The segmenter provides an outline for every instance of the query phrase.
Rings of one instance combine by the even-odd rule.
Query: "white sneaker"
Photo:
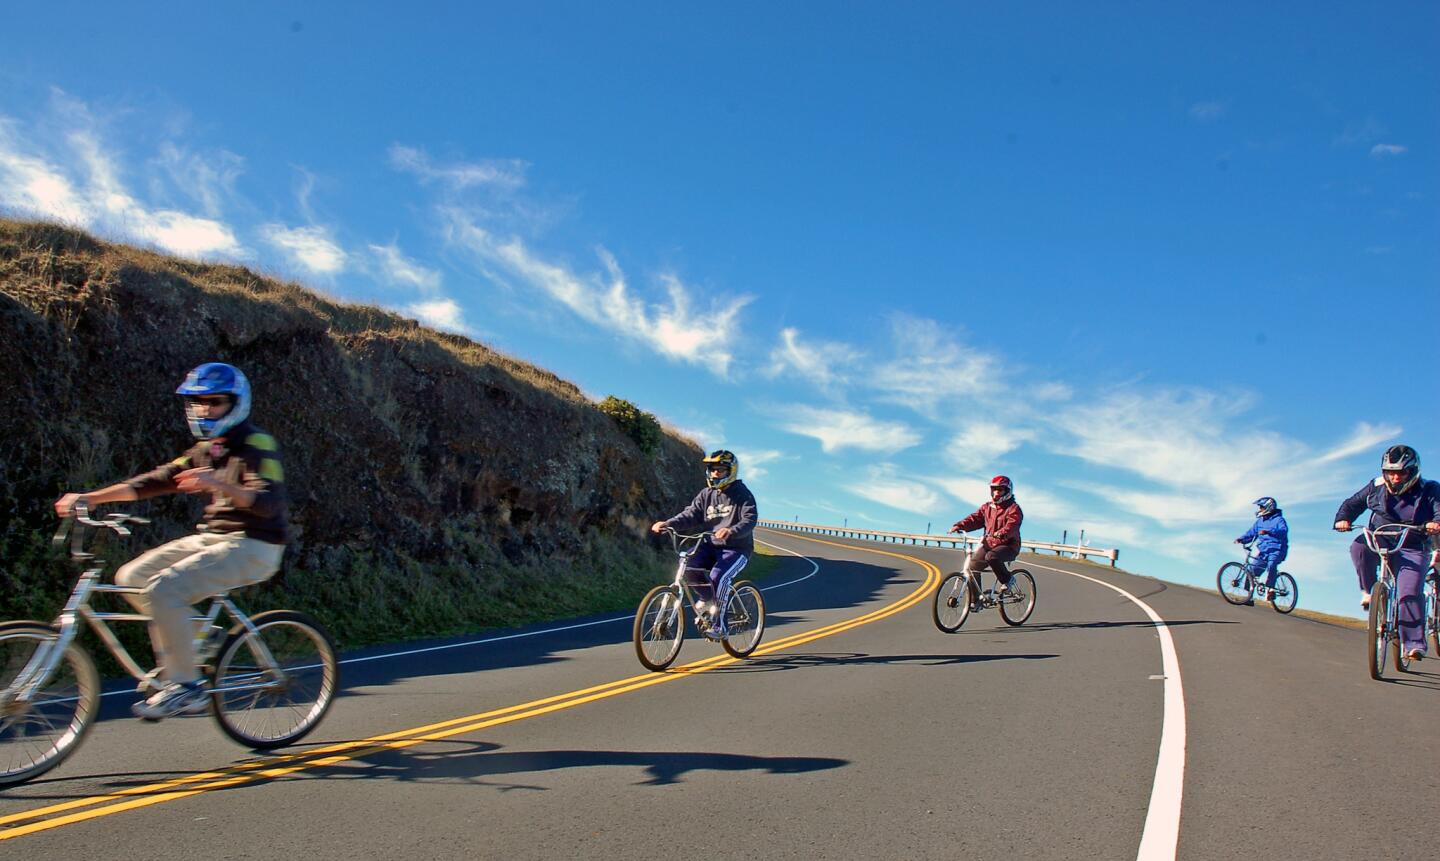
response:
[[[145,720],[154,721],[181,714],[199,714],[205,712],[210,706],[207,686],[201,681],[186,683],[169,683],[157,693],[143,701],[133,704],[132,712],[135,716]]]

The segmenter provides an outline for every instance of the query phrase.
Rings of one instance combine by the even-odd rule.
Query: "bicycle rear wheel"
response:
[[[235,741],[255,749],[266,750],[292,744],[313,730],[331,706],[338,686],[339,671],[332,640],[318,621],[301,612],[278,610],[258,614],[250,620],[259,637],[240,625],[233,629],[218,654],[213,677],[212,700],[215,717],[222,730]]]
[[[674,585],[663,585],[652,588],[643,599],[637,611],[633,627],[632,637],[638,659],[649,671],[662,671],[673,662],[679,651],[685,637],[685,623],[681,595]]]
[[[1383,678],[1385,659],[1385,651],[1388,645],[1389,635],[1387,628],[1389,594],[1383,581],[1378,581],[1372,586],[1367,629],[1368,661],[1368,668],[1371,679],[1379,680]]]
[[[1284,572],[1280,572],[1276,577],[1272,602],[1272,607],[1281,614],[1288,614],[1295,608],[1298,602],[1298,586],[1292,576]]]
[[[751,654],[758,645],[763,635],[765,622],[763,599],[758,589],[748,581],[740,581],[733,584],[725,610],[726,635],[722,640],[722,645],[726,652],[735,658],[744,658]]]
[[[1254,591],[1254,579],[1248,576],[1243,565],[1236,562],[1228,562],[1221,566],[1217,573],[1217,588],[1220,594],[1228,603],[1238,605],[1246,604],[1253,599]]]
[[[1029,572],[1023,569],[1012,569],[1009,584],[1010,595],[1002,599],[999,606],[1000,614],[1006,623],[1012,626],[1019,626],[1026,621],[1034,610],[1037,594],[1034,578]]]
[[[17,695],[36,667],[36,658],[45,659],[44,650],[58,643],[58,629],[42,622],[22,621],[0,624],[0,738],[0,787],[26,781],[55,768],[75,750],[92,723],[99,706],[99,677],[92,657],[75,641],[67,645],[54,671],[25,701],[18,701]]]

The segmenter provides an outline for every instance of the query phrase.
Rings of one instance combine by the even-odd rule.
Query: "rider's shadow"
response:
[[[1059,658],[1059,654],[946,654],[942,653],[891,655],[874,655],[852,652],[848,653],[817,653],[781,654],[752,658],[742,663],[714,668],[710,672],[726,674],[783,671],[807,668],[832,666],[887,665],[913,664],[920,666],[940,666],[1017,660],[1026,661]]]
[[[492,786],[502,791],[547,791],[550,787],[528,782],[493,779],[499,777],[527,775],[581,768],[610,767],[641,768],[647,777],[634,785],[661,786],[682,783],[686,774],[699,771],[753,772],[758,775],[787,775],[833,769],[849,765],[849,760],[835,758],[766,756],[705,752],[597,750],[554,750],[499,752],[501,746],[482,742],[428,742],[421,748],[377,751],[344,763],[307,770],[301,774],[320,779],[386,779],[409,782],[447,782]]]

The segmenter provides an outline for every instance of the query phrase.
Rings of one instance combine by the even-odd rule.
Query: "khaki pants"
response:
[[[115,574],[116,585],[144,588],[140,594],[125,596],[138,611],[151,616],[150,633],[162,679],[168,682],[192,682],[199,679],[194,648],[193,605],[212,596],[269,579],[278,570],[285,546],[246,537],[243,533],[200,533],[173,541],[149,551],[121,567]]]

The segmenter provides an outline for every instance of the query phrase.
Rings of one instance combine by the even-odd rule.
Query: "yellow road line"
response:
[[[333,765],[383,751],[395,750],[538,716],[739,663],[743,660],[723,654],[684,665],[664,673],[648,673],[507,707],[353,741],[332,744],[298,753],[275,756],[226,768],[43,807],[0,817],[0,826],[31,820],[41,820],[0,830],[0,841],[246,783],[275,779],[304,770]],[[767,655],[830,636],[889,617],[918,603],[939,583],[940,571],[934,564],[904,554],[837,543],[806,536],[786,534],[790,538],[886,556],[917,564],[926,571],[926,579],[916,590],[896,602],[857,617],[786,637],[758,648],[751,657]]]

